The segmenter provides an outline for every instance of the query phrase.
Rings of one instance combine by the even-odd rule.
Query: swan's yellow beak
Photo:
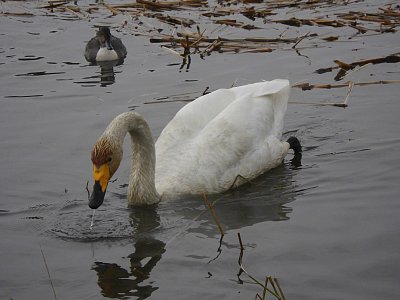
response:
[[[98,181],[100,182],[101,190],[105,193],[110,177],[110,173],[109,166],[106,164],[104,164],[99,167],[98,167],[95,165],[93,165],[93,177],[95,182]]]
[[[104,164],[100,166],[93,165],[93,175],[94,181],[93,190],[89,200],[89,207],[93,209],[97,209],[103,202],[106,191],[110,177],[110,172],[108,164]]]

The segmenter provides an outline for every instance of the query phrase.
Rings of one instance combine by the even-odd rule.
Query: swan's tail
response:
[[[302,147],[299,140],[295,137],[291,136],[293,137],[289,137],[289,140],[288,138],[287,143],[289,143],[289,149],[293,149],[294,153],[297,154],[301,153],[302,151]]]

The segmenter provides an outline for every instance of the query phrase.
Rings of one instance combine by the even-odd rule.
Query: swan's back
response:
[[[190,103],[181,109],[165,128],[156,143],[156,187],[159,194],[196,193],[217,193],[225,191],[233,184],[239,175],[249,180],[280,164],[288,149],[288,144],[280,142],[289,93],[289,82],[285,80],[276,80],[269,82],[262,82],[229,89],[222,89],[203,96]]]

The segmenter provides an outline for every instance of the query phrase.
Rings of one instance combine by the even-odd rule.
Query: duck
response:
[[[98,30],[96,36],[89,40],[86,46],[84,55],[87,61],[92,63],[108,61],[124,60],[127,54],[126,48],[120,39],[112,35],[109,28],[110,27],[102,26]]]
[[[281,140],[290,89],[289,81],[285,79],[276,79],[271,81],[264,81],[226,89],[219,89],[208,94],[203,95],[182,107],[165,127],[155,143],[149,125],[139,113],[131,111],[122,113],[113,119],[95,143],[91,153],[94,183],[92,192],[89,198],[89,208],[96,209],[102,205],[109,181],[120,166],[123,154],[123,143],[126,135],[130,135],[132,152],[127,198],[129,206],[149,205],[157,203],[162,200],[185,195],[219,194],[239,186],[280,165],[291,148],[295,154],[301,154],[302,148],[299,140],[294,136],[285,141]]]

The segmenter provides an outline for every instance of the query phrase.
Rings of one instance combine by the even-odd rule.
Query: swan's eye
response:
[[[111,162],[112,161],[112,157],[109,157],[107,160],[107,162]]]

